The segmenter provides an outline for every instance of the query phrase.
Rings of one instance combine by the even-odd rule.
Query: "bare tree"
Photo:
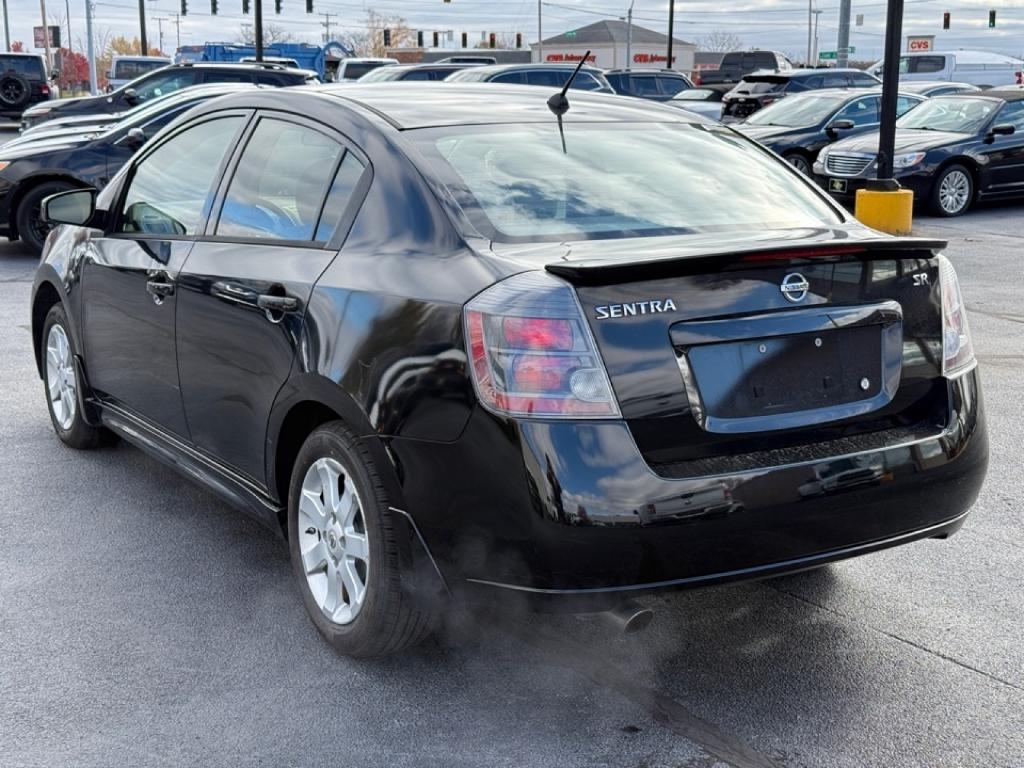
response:
[[[283,43],[293,42],[294,35],[278,24],[270,23],[263,24],[263,45],[268,46]],[[253,24],[246,22],[242,22],[236,40],[239,44],[251,46],[255,44],[255,32]]]
[[[365,25],[366,33],[357,33],[350,36],[354,49],[361,56],[382,57],[386,55],[387,48],[397,48],[410,45],[414,42],[415,34],[409,27],[404,17],[396,15],[386,15],[370,9],[366,13]],[[384,46],[384,30],[390,30],[390,46]]]
[[[720,52],[726,52],[743,50],[743,42],[738,36],[726,30],[718,29],[698,38],[698,49],[703,51]]]

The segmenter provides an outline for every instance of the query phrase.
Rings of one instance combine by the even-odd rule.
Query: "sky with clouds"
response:
[[[282,15],[273,14],[273,0],[263,0],[265,20],[283,27],[300,40],[315,42],[323,38],[323,13],[331,13],[332,37],[343,39],[347,33],[364,29],[366,9],[404,17],[413,29],[450,30],[468,32],[471,45],[487,32],[522,33],[526,42],[536,41],[538,0],[313,0],[315,15],[305,13],[305,0],[282,0]],[[807,46],[807,0],[676,0],[676,37],[696,42],[713,30],[725,30],[737,36],[745,46],[779,50],[801,58]],[[938,50],[961,48],[991,50],[1018,56],[1024,55],[1024,0],[906,0],[904,33],[935,34]],[[242,15],[242,0],[219,0],[219,15],[210,16],[210,0],[187,0],[189,9],[180,26],[182,44],[235,40],[241,24],[252,19]],[[630,0],[541,0],[544,37],[548,37],[605,18],[624,17]],[[853,0],[853,15],[864,14],[864,25],[851,27],[851,44],[857,48],[855,59],[881,58],[886,4],[883,0]],[[138,2],[134,0],[94,0],[95,25],[114,34],[138,35]],[[164,49],[175,47],[174,15],[180,10],[180,0],[143,0],[147,10],[147,30],[152,45],[158,42],[158,17],[163,17]],[[41,23],[38,0],[7,0],[11,39],[32,42],[32,26]],[[61,20],[66,36],[66,14],[70,14],[73,45],[84,40],[85,0],[45,0],[51,21]],[[634,23],[666,32],[669,0],[634,0]],[[820,50],[834,50],[838,26],[839,0],[812,0],[821,10],[819,32]],[[952,13],[951,30],[941,30],[943,11]],[[997,9],[997,27],[988,29],[988,9]]]

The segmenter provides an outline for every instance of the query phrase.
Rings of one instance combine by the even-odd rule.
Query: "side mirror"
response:
[[[137,104],[141,101],[135,89],[130,88],[124,91],[123,97],[125,102],[133,106]]]
[[[144,145],[148,138],[143,130],[138,127],[133,127],[123,136],[115,144],[126,146],[132,149],[138,149]]]
[[[50,74],[50,80],[55,81],[59,79],[61,74],[61,69],[53,69]]]
[[[855,124],[852,120],[846,119],[841,119],[831,122],[826,129],[826,133],[830,138],[835,139],[838,137],[838,131],[843,131],[855,129]]]
[[[993,136],[1002,135],[1011,135],[1015,133],[1016,129],[1014,125],[1010,124],[997,124],[990,129],[989,134]]]
[[[96,188],[87,188],[67,191],[46,197],[41,201],[41,219],[50,225],[63,224],[68,224],[80,226],[85,225],[92,219],[95,213],[95,204],[97,192]]]

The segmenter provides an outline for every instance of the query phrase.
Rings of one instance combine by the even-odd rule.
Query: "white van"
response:
[[[908,81],[921,80],[939,80],[964,82],[983,87],[994,87],[1024,83],[1024,60],[1000,54],[982,51],[958,50],[951,52],[922,52],[902,54],[900,60],[900,80]],[[882,77],[883,62],[879,61],[866,71]]]
[[[340,60],[335,75],[335,81],[341,82],[359,79],[363,75],[378,67],[396,65],[400,62],[394,58],[357,58],[351,57]]]
[[[143,75],[173,63],[171,59],[166,57],[123,55],[116,55],[112,57],[111,68],[107,75],[108,79],[108,91],[112,91]]]

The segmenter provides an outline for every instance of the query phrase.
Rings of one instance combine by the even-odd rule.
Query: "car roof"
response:
[[[313,96],[346,101],[364,108],[401,130],[452,125],[509,124],[532,122],[554,122],[555,118],[547,104],[547,99],[556,90],[537,86],[482,83],[446,83],[443,88],[425,88],[423,83],[392,82],[331,84],[293,89],[277,89],[274,98],[282,101]],[[586,91],[570,91],[570,110],[565,116],[566,121],[711,123],[708,119],[686,113],[679,109],[645,101]]]
[[[683,73],[676,70],[665,68],[613,68],[605,71],[606,74],[645,74],[674,75],[683,78],[687,77]]]
[[[317,74],[312,70],[290,67],[274,62],[201,62],[185,62],[168,65],[172,67],[182,68],[225,69],[261,69],[279,72]]]
[[[941,98],[956,97],[962,98],[975,97],[992,97],[1001,99],[1008,102],[1024,101],[1024,90],[1000,90],[996,88],[980,92],[969,92],[954,94],[950,94]]]
[[[5,51],[0,53],[0,57],[23,57],[42,58],[44,54],[25,52]]]
[[[503,73],[503,72],[521,70],[574,70],[577,66],[577,62],[571,63],[536,63],[504,64],[484,65],[472,68],[474,73],[482,73],[485,75]],[[585,63],[581,69],[585,71],[597,72],[601,72],[600,68]]]

